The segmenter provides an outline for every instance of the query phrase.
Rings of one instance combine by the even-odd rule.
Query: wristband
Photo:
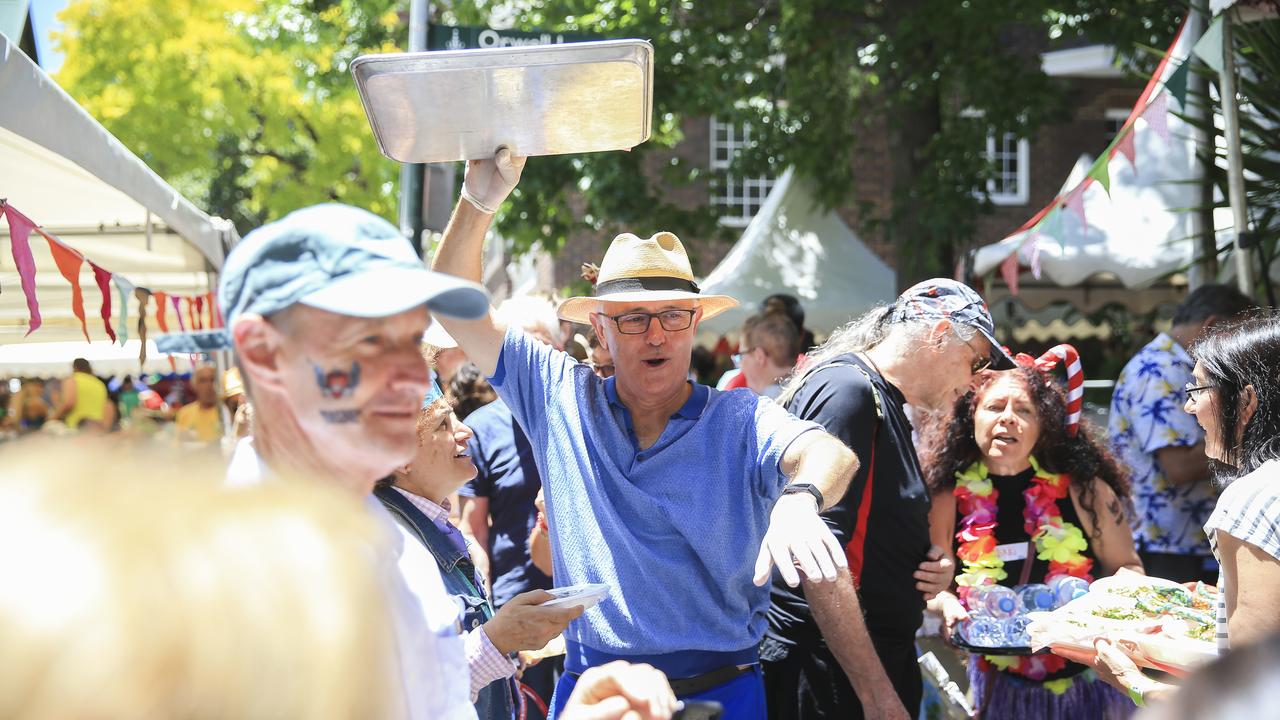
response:
[[[1145,707],[1144,694],[1137,684],[1130,684],[1128,688],[1128,695],[1137,707]]]
[[[817,503],[817,508],[820,512],[824,506],[824,498],[820,490],[814,485],[807,483],[793,483],[784,487],[782,491],[783,495],[803,493],[807,493],[813,496]]]
[[[491,208],[476,198],[469,190],[464,182],[461,192],[461,197],[472,205],[477,210],[488,215],[492,215],[496,213],[496,209]]]

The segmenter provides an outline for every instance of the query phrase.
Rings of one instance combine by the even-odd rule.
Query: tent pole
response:
[[[1227,10],[1222,16],[1223,67],[1222,80],[1222,106],[1228,165],[1228,187],[1235,239],[1233,253],[1235,260],[1238,287],[1246,296],[1253,297],[1253,286],[1252,269],[1247,248],[1241,247],[1241,238],[1248,228],[1245,185],[1239,124],[1235,51],[1234,51],[1233,10]]]
[[[1218,275],[1218,257],[1212,210],[1213,202],[1212,165],[1215,153],[1207,134],[1201,125],[1208,111],[1209,99],[1206,79],[1199,72],[1188,72],[1188,90],[1182,111],[1190,118],[1191,135],[1197,159],[1194,174],[1201,191],[1200,208],[1187,213],[1188,235],[1194,239],[1197,247],[1195,255],[1199,273],[1189,273],[1192,289],[1201,284],[1214,282]],[[1193,48],[1203,34],[1210,11],[1206,0],[1195,0],[1185,29],[1187,49]],[[1200,63],[1195,53],[1188,50],[1184,63]]]

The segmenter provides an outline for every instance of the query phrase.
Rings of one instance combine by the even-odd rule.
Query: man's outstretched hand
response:
[[[492,158],[468,161],[461,196],[479,211],[489,214],[494,214],[518,183],[527,158],[513,155],[508,148],[504,147],[498,149]]]
[[[798,586],[803,572],[804,579],[836,581],[838,569],[848,565],[844,551],[819,514],[816,501],[812,496],[797,493],[780,497],[771,512],[770,524],[759,552],[755,568],[754,583],[759,587],[769,580],[772,565],[776,565],[787,584],[792,587]]]

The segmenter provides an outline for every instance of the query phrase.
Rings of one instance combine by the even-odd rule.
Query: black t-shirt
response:
[[[815,370],[786,407],[798,417],[820,423],[826,430],[846,443],[857,455],[859,468],[842,500],[822,515],[845,550],[856,581],[868,631],[878,639],[910,642],[921,623],[925,601],[912,575],[928,553],[930,498],[912,441],[912,428],[904,412],[904,396],[860,358],[848,353]],[[791,588],[774,571],[767,637],[785,646],[816,646],[821,634],[804,597],[803,587]],[[877,416],[876,393],[879,397],[881,420]]]

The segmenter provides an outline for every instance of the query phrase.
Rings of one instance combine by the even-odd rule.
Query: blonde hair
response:
[[[394,717],[394,646],[375,561],[381,537],[356,498],[339,489],[284,481],[247,488],[225,489],[218,468],[193,467],[197,456],[140,456],[137,447],[123,453],[102,443],[71,445],[43,440],[8,450],[0,487],[0,717],[11,718],[332,718]]]

